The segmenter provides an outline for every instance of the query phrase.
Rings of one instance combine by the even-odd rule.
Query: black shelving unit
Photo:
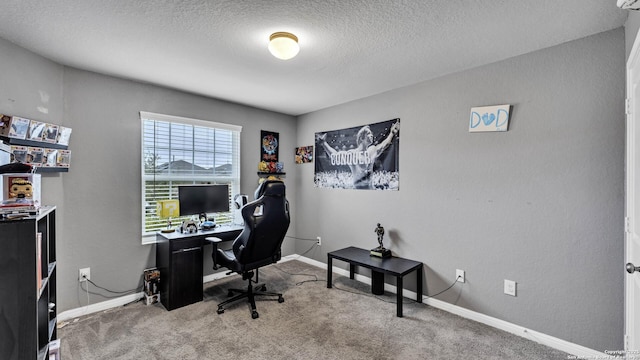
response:
[[[0,359],[14,360],[31,359],[43,360],[49,358],[49,343],[57,338],[56,325],[57,321],[56,296],[56,248],[55,207],[42,207],[36,215],[13,219],[0,219],[0,231],[3,249],[0,253],[0,293],[2,297],[0,304],[0,338],[3,342],[0,346]]]

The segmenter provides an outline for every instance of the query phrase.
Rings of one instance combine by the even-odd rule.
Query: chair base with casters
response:
[[[282,181],[272,180],[266,180],[260,184],[255,193],[255,200],[246,204],[240,209],[244,223],[243,230],[233,242],[230,249],[222,249],[217,246],[219,242],[214,239],[210,240],[214,246],[212,254],[213,266],[216,270],[220,265],[230,270],[228,274],[235,273],[242,275],[242,279],[249,281],[246,290],[238,289],[229,290],[230,299],[218,304],[217,314],[223,314],[226,305],[241,299],[247,299],[250,305],[252,318],[255,319],[259,317],[255,302],[257,296],[276,296],[279,303],[285,302],[282,294],[267,292],[265,284],[258,284],[259,268],[277,263],[281,258],[281,246],[290,223],[289,204],[285,196],[285,186]],[[232,297],[234,293],[240,294]]]
[[[238,289],[228,289],[228,297],[233,297],[218,304],[217,314],[221,314],[225,312],[225,305],[233,303],[239,300],[246,299],[251,307],[251,315],[254,320],[259,317],[256,307],[255,301],[257,296],[272,296],[277,297],[277,301],[281,303],[285,301],[281,293],[267,292],[265,284],[256,284],[255,287],[252,283],[257,281],[257,275],[256,277],[256,281],[253,280],[253,270],[242,274],[244,280],[248,280],[248,286],[246,290]],[[233,296],[235,292],[239,294],[234,296]]]

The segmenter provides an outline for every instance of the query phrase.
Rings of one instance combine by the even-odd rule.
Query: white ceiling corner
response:
[[[61,64],[82,69],[150,83],[292,115],[302,114],[548,47],[623,26],[628,12],[617,8],[615,0],[559,0],[413,1],[337,0],[315,1],[285,0],[139,0],[135,1],[73,0],[3,0],[0,15],[0,37]],[[301,50],[297,57],[286,62],[272,57],[266,48],[269,35],[277,31],[290,31],[298,36]]]

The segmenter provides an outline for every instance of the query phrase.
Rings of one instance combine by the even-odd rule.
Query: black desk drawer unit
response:
[[[194,238],[172,239],[173,240],[164,239],[158,242],[156,250],[156,265],[161,272],[160,281],[160,300],[167,310],[171,310],[203,300],[202,284],[203,272],[203,258],[202,241],[200,237],[192,237]]]
[[[166,234],[162,233],[157,233],[156,256],[156,266],[160,271],[160,301],[168,311],[204,300],[203,299],[203,247],[206,237],[213,236],[229,241],[235,239],[242,229],[238,227],[223,226],[210,231],[200,231],[192,234],[170,233]]]
[[[172,291],[166,298],[170,304],[164,304],[169,310],[198,302],[203,300],[203,287],[202,283],[203,271],[203,253],[202,246],[188,246],[188,244],[180,244],[177,248],[172,251],[170,262],[171,271],[169,291]]]

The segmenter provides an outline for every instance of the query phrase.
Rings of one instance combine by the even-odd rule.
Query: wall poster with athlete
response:
[[[399,190],[399,140],[400,118],[367,125],[325,132],[315,133],[315,172],[314,181],[316,187],[325,188],[388,190]]]

